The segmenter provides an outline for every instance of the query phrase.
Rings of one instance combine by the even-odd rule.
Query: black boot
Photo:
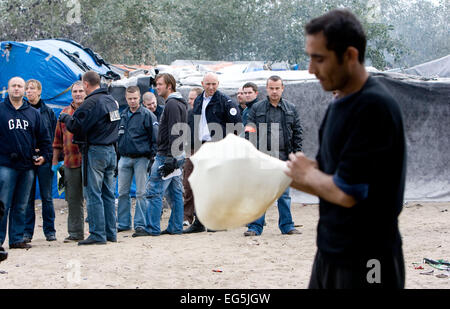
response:
[[[199,221],[197,217],[195,217],[193,223],[185,230],[183,230],[183,234],[196,233],[203,232],[206,230],[202,223]]]
[[[4,249],[4,248],[0,246],[0,262],[6,260],[8,256],[8,254]]]

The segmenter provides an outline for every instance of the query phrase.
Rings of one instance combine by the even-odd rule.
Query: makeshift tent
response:
[[[450,78],[450,55],[428,62],[405,69],[402,72],[406,74],[410,74],[420,76],[427,78],[439,78],[437,77],[446,78]]]
[[[0,91],[2,91],[1,100],[5,97],[9,79],[16,76],[19,76],[26,80],[31,79],[37,79],[43,84],[42,99],[55,110],[58,115],[61,110],[71,102],[70,86],[76,81],[81,79],[82,74],[90,70],[97,71],[104,79],[120,79],[120,75],[112,71],[110,67],[99,55],[88,48],[85,48],[77,43],[72,41],[60,39],[52,39],[48,40],[43,40],[24,42],[17,42],[9,41],[1,42],[0,59]]]
[[[367,68],[371,75],[382,82],[392,94],[399,104],[403,113],[408,155],[407,156],[407,174],[405,196],[406,200],[450,201],[450,142],[450,78],[435,78],[431,80],[426,80],[422,77],[397,73],[380,72],[373,68]],[[229,95],[236,101],[237,89],[250,80],[259,86],[259,99],[266,98],[265,86],[267,78],[273,75],[279,75],[285,82],[284,98],[296,105],[304,131],[303,150],[307,156],[314,158],[318,148],[318,130],[326,109],[332,97],[331,93],[324,92],[317,79],[306,71],[279,71],[275,72],[266,70],[246,72],[241,61],[235,64],[231,63],[216,71],[219,77],[219,90]],[[191,88],[201,86],[202,75],[192,67],[193,73],[189,75],[187,67],[183,67],[183,74],[179,73],[180,67],[164,67],[164,70],[179,76],[181,85],[178,89],[186,99]],[[307,203],[317,203],[317,198],[292,189],[292,198],[294,202]],[[220,66],[216,63],[208,63],[209,68]]]
[[[41,97],[55,112],[57,116],[65,106],[69,105],[72,100],[70,90],[71,85],[76,81],[81,79],[82,74],[90,70],[96,71],[105,80],[113,80],[120,79],[119,71],[112,68],[96,53],[89,48],[85,48],[76,42],[60,39],[52,39],[48,40],[43,40],[24,42],[5,41],[0,43],[0,103],[6,97],[7,93],[8,82],[10,78],[17,76],[21,77],[25,80],[32,79],[36,79],[40,81],[43,89]],[[53,184],[53,198],[64,198],[64,194],[59,196],[56,183],[56,175]],[[40,198],[38,189],[37,192],[36,198]]]

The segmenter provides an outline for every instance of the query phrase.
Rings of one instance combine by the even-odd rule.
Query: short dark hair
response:
[[[352,12],[346,9],[336,9],[312,20],[306,24],[305,29],[307,35],[313,35],[322,32],[327,40],[327,49],[335,52],[339,62],[342,62],[343,56],[348,47],[352,46],[358,50],[359,54],[358,60],[361,64],[364,63],[367,40],[364,30],[360,22]]]
[[[83,74],[82,80],[83,82],[87,82],[90,86],[95,86],[100,85],[100,77],[98,73],[94,71],[89,71]]]
[[[245,83],[242,87],[243,89],[246,88],[252,88],[254,92],[258,92],[258,87],[255,83],[251,82],[249,82]]]
[[[171,74],[167,73],[160,73],[155,77],[155,81],[160,80],[158,79],[163,78],[166,85],[171,85],[172,90],[175,92],[176,90],[176,81],[174,77]]]
[[[266,83],[267,86],[269,81],[270,80],[274,82],[281,81],[282,85],[284,85],[282,78],[276,75],[273,75],[269,77]]]
[[[129,86],[128,88],[127,86],[126,92],[129,93],[134,93],[138,92],[140,95],[140,88],[137,86]]]

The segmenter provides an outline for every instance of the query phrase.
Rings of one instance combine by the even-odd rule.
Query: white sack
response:
[[[250,141],[229,133],[226,138],[218,142],[205,143],[191,158],[194,166],[193,172],[189,178],[194,197],[196,214],[201,222],[209,229],[220,230],[241,227],[261,217],[272,203],[278,199],[293,180],[284,173],[287,167],[285,162],[258,151]]]

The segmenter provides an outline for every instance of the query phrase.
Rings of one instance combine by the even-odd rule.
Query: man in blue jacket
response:
[[[39,181],[39,188],[42,204],[43,231],[47,241],[56,241],[56,232],[54,224],[55,216],[52,193],[52,187],[54,175],[52,168],[52,162],[48,161],[41,166],[37,167],[35,176]],[[41,124],[45,129],[53,142],[57,120],[55,114],[52,109],[47,106],[41,98],[42,86],[38,80],[31,79],[26,82],[26,95],[30,105],[40,111],[41,119]],[[24,233],[24,241],[30,243],[34,233],[35,221],[35,203],[36,181],[33,181],[33,185],[28,204],[26,214],[26,225]]]
[[[9,222],[9,248],[30,249],[31,245],[24,242],[23,236],[25,227],[25,214],[34,178],[34,167],[42,165],[46,162],[51,162],[51,141],[46,131],[41,124],[41,117],[39,111],[35,109],[23,98],[25,89],[25,81],[19,77],[13,77],[8,83],[8,96],[3,103],[0,103],[0,146],[0,199],[5,205],[5,214],[0,223],[0,247],[6,238],[6,228]],[[40,149],[38,154],[35,150]]]
[[[117,242],[117,233],[114,188],[114,173],[117,163],[115,145],[118,139],[118,131],[120,118],[119,105],[112,96],[108,95],[107,89],[100,87],[100,77],[96,72],[90,71],[82,76],[83,87],[87,95],[84,102],[75,112],[72,116],[62,113],[59,120],[66,124],[67,129],[74,134],[74,140],[84,142],[83,166],[85,166],[87,184],[85,183],[90,236],[82,241],[78,242],[78,245],[104,244],[108,241]]]
[[[126,231],[131,229],[131,208],[130,189],[132,180],[134,175],[136,182],[136,205],[134,219],[134,230],[144,229],[146,225],[145,215],[146,209],[145,191],[146,187],[147,173],[149,162],[154,158],[156,151],[156,136],[153,130],[153,122],[151,112],[140,104],[140,91],[138,86],[131,86],[126,89],[125,97],[129,106],[121,113],[121,120],[119,128],[119,134],[118,147],[120,158],[118,165],[118,232]]]

